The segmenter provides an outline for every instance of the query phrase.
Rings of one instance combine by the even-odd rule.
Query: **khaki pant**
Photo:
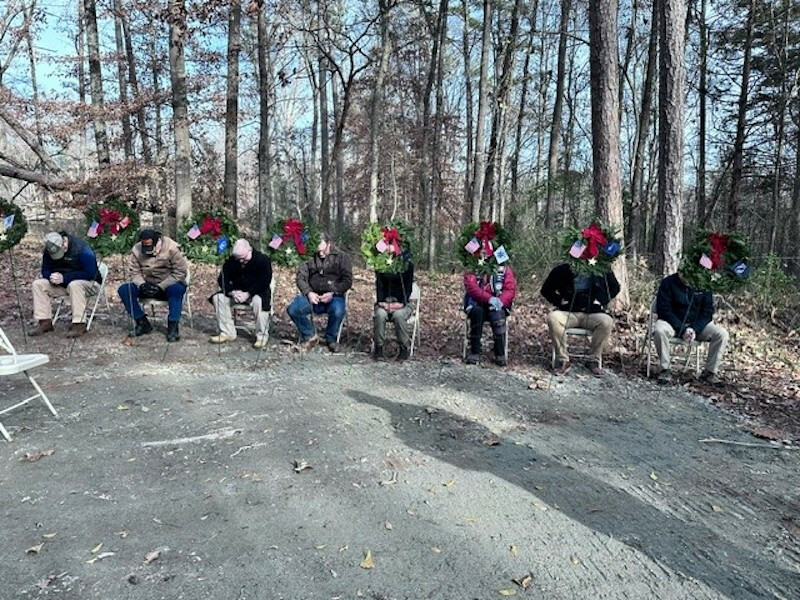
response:
[[[400,345],[409,348],[411,343],[410,337],[408,320],[414,310],[409,304],[402,308],[391,313],[391,317],[394,323],[397,338]],[[389,317],[389,313],[382,307],[376,306],[374,313],[374,322],[373,339],[376,346],[384,346],[386,337],[386,323]]]
[[[603,350],[614,328],[614,322],[612,317],[604,313],[595,313],[573,312],[554,310],[548,314],[547,322],[551,339],[555,349],[558,360],[562,361],[568,361],[568,354],[566,344],[566,330],[570,328],[582,328],[592,331],[590,351],[590,356],[599,361],[602,356]]]
[[[34,319],[39,320],[52,319],[53,314],[52,307],[52,299],[69,295],[72,313],[72,323],[81,323],[86,322],[86,310],[89,297],[99,294],[99,284],[93,281],[83,280],[74,280],[64,287],[51,284],[48,279],[35,279],[32,284]]]
[[[727,330],[710,322],[701,332],[697,333],[696,340],[710,343],[705,369],[710,372],[716,374],[727,346],[729,337]],[[669,369],[671,363],[670,352],[670,339],[675,337],[675,330],[667,321],[657,320],[653,332],[654,340],[659,359],[661,371]]]
[[[212,297],[212,301],[215,308],[218,324],[221,334],[234,339],[237,335],[231,308],[233,302],[230,297],[218,292]],[[267,337],[269,322],[269,313],[262,310],[262,300],[260,296],[256,295],[251,297],[250,306],[253,312],[256,322],[256,340],[259,341]]]

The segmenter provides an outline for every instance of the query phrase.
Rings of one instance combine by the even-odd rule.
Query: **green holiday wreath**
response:
[[[458,239],[457,252],[459,260],[466,269],[476,274],[493,274],[501,264],[505,263],[510,255],[513,241],[509,232],[496,222],[483,221],[479,222],[471,222],[464,227]]]
[[[565,230],[561,238],[561,244],[572,271],[577,274],[588,275],[603,275],[611,270],[613,262],[620,256],[622,248],[617,232],[609,227],[593,221],[587,228],[570,227]]]
[[[273,263],[283,266],[296,267],[314,255],[320,242],[320,234],[317,228],[312,225],[307,225],[295,218],[287,218],[277,222],[269,228],[263,242],[265,250],[269,255]]]
[[[681,260],[679,269],[689,286],[715,293],[724,293],[736,291],[746,284],[751,270],[747,262],[750,256],[750,249],[746,238],[738,232],[724,233],[701,229],[696,234]]]
[[[191,261],[218,265],[223,263],[231,253],[233,244],[238,236],[238,226],[222,209],[199,210],[189,217],[184,219],[178,231],[178,241],[184,253]]]
[[[25,235],[28,229],[27,222],[21,208],[12,202],[0,198],[0,253],[4,252],[17,245]]]
[[[140,222],[139,216],[131,207],[119,200],[108,200],[87,206],[84,214],[88,228],[86,236],[89,244],[99,256],[104,257],[128,253],[137,241]]]
[[[413,234],[409,226],[401,220],[393,220],[387,224],[371,223],[363,230],[361,238],[361,251],[368,268],[380,273],[396,274],[405,272],[412,257]]]

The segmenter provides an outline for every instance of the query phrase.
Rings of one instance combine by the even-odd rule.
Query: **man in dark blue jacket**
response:
[[[271,308],[271,292],[272,270],[270,258],[264,254],[254,249],[247,240],[241,239],[234,244],[231,257],[227,259],[218,278],[220,290],[209,299],[215,307],[220,333],[208,339],[212,343],[219,344],[235,340],[237,335],[235,325],[231,311],[231,304],[249,304],[253,311],[256,321],[256,336],[254,348],[260,349],[266,346],[268,337],[269,315]]]
[[[701,375],[701,379],[713,385],[720,385],[722,381],[717,374],[721,360],[727,346],[729,336],[725,329],[712,323],[714,309],[713,298],[710,292],[690,287],[679,272],[662,279],[656,298],[656,311],[658,319],[654,327],[653,335],[660,363],[659,384],[667,384],[671,382],[670,367],[670,337],[682,338],[687,344],[695,340],[711,342],[705,367]]]
[[[69,296],[72,310],[72,325],[65,337],[71,338],[82,336],[86,331],[86,308],[89,296],[98,294],[101,279],[94,252],[86,242],[76,236],[63,232],[49,232],[45,237],[41,271],[42,277],[32,283],[34,318],[38,320],[38,326],[30,335],[37,336],[53,330],[51,299],[62,296]]]

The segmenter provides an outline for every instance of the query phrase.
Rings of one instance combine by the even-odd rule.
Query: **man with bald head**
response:
[[[231,310],[231,304],[248,304],[252,308],[256,321],[256,337],[253,347],[259,349],[266,347],[269,323],[268,319],[271,306],[271,289],[272,271],[271,262],[268,256],[254,249],[246,239],[238,239],[233,247],[232,254],[223,265],[218,281],[220,290],[209,299],[215,307],[220,333],[209,338],[209,343],[220,344],[235,340],[237,334]]]

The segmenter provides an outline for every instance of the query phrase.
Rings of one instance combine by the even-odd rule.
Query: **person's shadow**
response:
[[[358,402],[381,408],[390,414],[396,435],[410,447],[463,469],[488,472],[520,487],[583,525],[640,551],[674,571],[691,577],[732,598],[800,598],[800,576],[763,559],[748,549],[735,546],[699,523],[687,523],[585,473],[560,464],[551,457],[542,455],[531,449],[500,438],[497,445],[489,446],[480,442],[496,435],[484,426],[438,407],[428,407],[389,400],[359,391],[350,390],[346,393]],[[525,470],[521,466],[536,463],[540,468]]]

